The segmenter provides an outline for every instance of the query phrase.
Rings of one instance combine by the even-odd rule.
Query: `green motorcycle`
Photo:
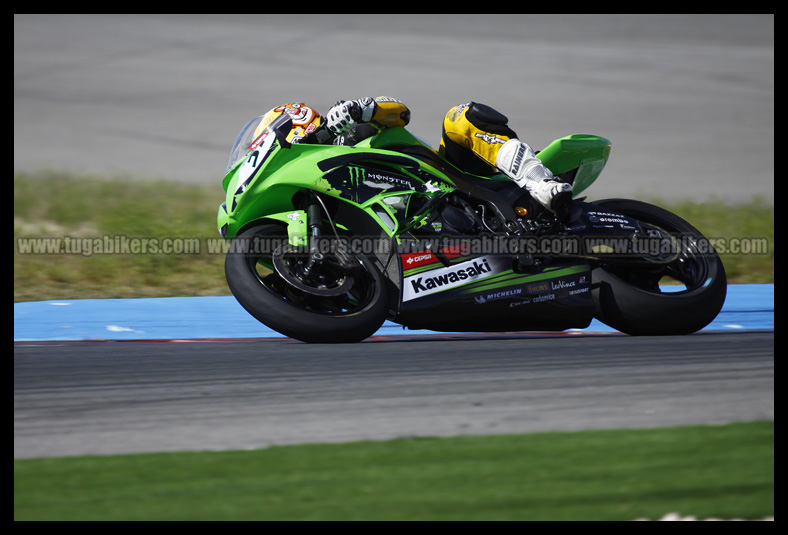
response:
[[[218,211],[218,229],[230,245],[224,269],[230,290],[242,306],[259,321],[282,334],[305,342],[326,343],[358,342],[374,334],[387,319],[410,329],[461,332],[553,331],[587,327],[594,317],[615,329],[631,335],[684,335],[700,330],[716,317],[725,299],[727,284],[724,267],[709,241],[683,219],[659,207],[633,200],[612,199],[589,202],[575,197],[570,212],[559,217],[546,210],[504,175],[478,176],[462,172],[421,139],[399,126],[378,131],[370,125],[358,125],[351,145],[325,145],[287,142],[293,123],[285,113],[254,138],[259,119],[248,122],[235,141],[223,184],[227,198]],[[576,196],[590,186],[604,169],[612,145],[606,138],[590,135],[571,135],[554,141],[537,155],[555,175],[572,184]]]

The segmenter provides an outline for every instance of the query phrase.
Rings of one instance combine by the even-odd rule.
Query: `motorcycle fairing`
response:
[[[395,321],[411,328],[441,331],[462,331],[495,332],[526,330],[562,331],[571,328],[586,328],[593,318],[593,300],[590,293],[591,275],[590,265],[583,263],[569,263],[548,267],[536,273],[523,274],[514,271],[511,258],[503,255],[459,256],[456,249],[442,249],[440,253],[444,261],[430,251],[420,251],[401,255],[400,303]]]
[[[445,266],[431,266],[425,271],[403,277],[402,288],[402,303],[455,288],[463,288],[483,283],[487,279],[507,270],[511,265],[511,260],[505,257],[489,255],[472,258]]]
[[[434,180],[424,182],[389,169],[364,166],[349,165],[327,172],[322,178],[328,184],[323,186],[324,192],[340,197],[360,205],[364,205],[373,198],[380,196],[387,196],[395,193],[400,195],[417,193],[430,196],[439,191],[443,191],[446,187]]]
[[[577,195],[589,187],[598,177],[607,163],[612,145],[610,140],[600,136],[585,134],[574,134],[554,140],[536,155],[556,176],[573,185],[573,194]]]

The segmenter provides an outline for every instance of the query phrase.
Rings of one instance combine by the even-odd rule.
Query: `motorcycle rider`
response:
[[[505,115],[484,104],[470,102],[452,107],[447,113],[443,121],[439,153],[460,169],[476,175],[490,175],[498,170],[510,178],[519,186],[527,190],[533,198],[554,213],[565,214],[572,200],[572,186],[561,181],[544,166],[530,146],[520,140],[517,135],[508,125],[508,120]],[[410,111],[404,103],[394,98],[381,96],[376,98],[367,97],[354,100],[339,101],[328,110],[325,121],[325,129],[320,129],[303,141],[323,143],[342,141],[342,136],[355,126],[367,123],[377,128],[408,125],[410,118]]]

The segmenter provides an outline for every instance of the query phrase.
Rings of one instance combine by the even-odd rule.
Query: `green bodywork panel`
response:
[[[307,238],[307,224],[304,212],[293,206],[293,197],[300,192],[311,190],[333,197],[367,213],[385,233],[392,237],[419,225],[429,212],[410,218],[413,206],[421,206],[456,189],[450,177],[427,161],[391,149],[416,146],[440,163],[450,164],[425,142],[399,126],[385,130],[352,146],[296,144],[281,146],[279,141],[264,143],[231,165],[222,182],[227,197],[217,213],[217,225],[224,239],[231,240],[246,228],[267,219],[286,224],[291,245],[304,245]],[[576,169],[574,179],[574,194],[582,192],[598,177],[608,159],[611,141],[598,136],[575,134],[554,141],[537,155],[556,176]],[[489,180],[509,180],[502,175],[496,175]]]

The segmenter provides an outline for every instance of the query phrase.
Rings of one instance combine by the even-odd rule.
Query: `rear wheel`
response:
[[[263,224],[243,232],[232,244],[225,259],[225,274],[232,293],[243,307],[260,322],[285,335],[305,342],[322,343],[358,342],[374,334],[384,322],[388,313],[388,300],[387,287],[373,261],[364,256],[338,257],[334,254],[326,254],[317,262],[311,262],[308,254],[287,244],[286,229],[275,224]]]
[[[676,238],[679,245],[679,254],[671,264],[654,266],[608,264],[597,267],[592,274],[595,317],[604,323],[622,332],[633,335],[675,335],[696,332],[710,323],[721,310],[727,291],[727,279],[722,262],[707,239],[686,221],[666,210],[643,202],[623,199],[608,199],[592,203],[664,229]],[[664,292],[660,285],[675,284]]]

